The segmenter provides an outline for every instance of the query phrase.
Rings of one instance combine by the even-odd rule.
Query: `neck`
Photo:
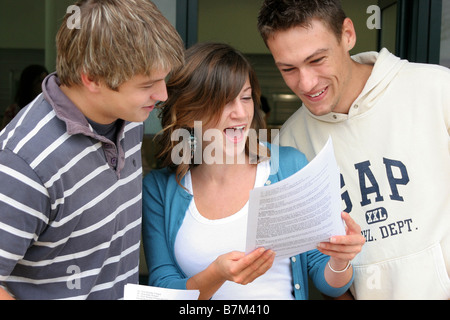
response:
[[[244,173],[253,170],[257,166],[249,163],[247,155],[245,164],[239,164],[235,162],[232,164],[208,164],[204,163],[192,169],[191,173],[196,176],[200,180],[205,180],[211,182],[215,182],[219,184],[222,184],[230,180],[235,181],[240,178],[241,178]]]
[[[98,111],[101,110],[101,105],[98,103],[101,101],[101,97],[92,93],[87,90],[82,86],[72,86],[70,87],[61,85],[60,89],[75,105],[87,118],[99,124],[103,125],[110,124],[118,119],[111,119],[104,116]]]

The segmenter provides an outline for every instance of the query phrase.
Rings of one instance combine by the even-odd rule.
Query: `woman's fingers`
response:
[[[243,270],[242,275],[243,278],[242,283],[243,285],[253,282],[257,278],[264,274],[272,267],[275,257],[275,253],[271,250],[266,250],[256,259]]]
[[[247,255],[240,253],[236,252],[228,254],[228,258],[233,258],[233,260],[230,264],[228,273],[231,281],[244,285],[253,282],[257,278],[262,275],[269,270],[273,263],[275,255],[274,251],[263,249],[265,248],[260,248]]]

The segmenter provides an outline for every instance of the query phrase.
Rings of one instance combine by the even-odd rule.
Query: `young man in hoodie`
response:
[[[50,74],[44,81],[42,94],[20,112],[0,134],[0,298],[34,299],[123,299],[125,283],[138,283],[141,222],[142,169],[140,152],[143,134],[143,123],[157,102],[167,99],[165,79],[171,69],[183,64],[183,44],[177,32],[149,0],[81,0],[76,4],[79,11],[79,28],[73,22],[73,14],[67,14],[57,35],[57,73]]]
[[[449,146],[450,118],[450,71],[444,67],[411,63],[401,60],[384,49],[379,53],[364,53],[351,57],[349,53],[357,40],[352,20],[346,17],[338,0],[265,0],[258,17],[258,27],[287,85],[302,100],[303,105],[284,125],[280,133],[280,143],[298,148],[311,160],[331,135],[341,172],[343,210],[349,213],[361,227],[367,243],[354,261],[355,279],[351,292],[356,299],[450,299],[450,150]]]

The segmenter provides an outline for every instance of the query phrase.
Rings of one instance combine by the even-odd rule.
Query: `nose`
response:
[[[232,111],[231,112],[231,116],[235,118],[241,118],[246,116],[246,109],[241,100],[237,98],[235,100],[231,102]]]
[[[155,85],[155,91],[152,93],[151,98],[152,99],[158,101],[166,101],[168,98],[167,87],[165,81],[160,81],[156,84]]]
[[[316,88],[318,83],[318,79],[312,70],[311,70],[307,68],[303,69],[300,69],[299,74],[298,82],[297,86],[299,90],[303,93],[309,93]]]

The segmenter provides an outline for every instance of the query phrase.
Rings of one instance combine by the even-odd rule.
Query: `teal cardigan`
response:
[[[187,276],[183,273],[176,260],[174,252],[175,240],[193,196],[180,186],[176,181],[174,173],[166,169],[152,171],[144,178],[143,185],[143,246],[149,273],[149,285],[159,287],[178,289],[186,289]],[[316,288],[324,294],[331,297],[337,297],[345,293],[351,285],[353,279],[345,286],[341,288],[334,288],[328,285],[324,276],[324,270],[329,258],[315,249],[291,258],[291,264],[293,275],[293,290],[296,300],[308,300],[308,273]],[[296,149],[289,147],[279,147],[279,157],[272,156],[271,163],[272,168],[278,168],[277,172],[270,175],[268,180],[272,184],[282,180],[297,172],[307,164],[306,157]]]

